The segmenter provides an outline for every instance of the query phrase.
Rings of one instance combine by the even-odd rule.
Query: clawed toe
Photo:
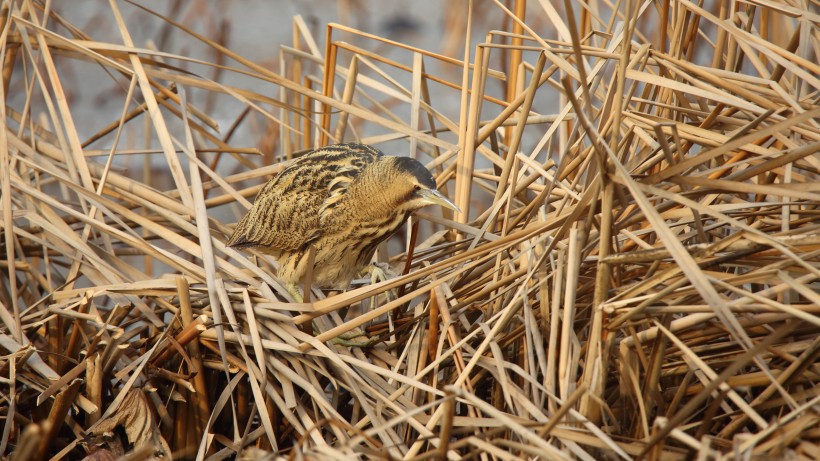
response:
[[[333,344],[349,347],[366,347],[372,344],[376,339],[368,337],[360,328],[356,328],[335,338],[330,342]]]
[[[361,275],[369,275],[371,283],[375,283],[393,278],[397,275],[390,267],[387,263],[376,263],[372,263],[361,270]]]

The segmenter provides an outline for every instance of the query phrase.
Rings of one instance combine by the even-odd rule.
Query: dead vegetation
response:
[[[601,2],[452,1],[441,26],[446,56],[338,25],[329,26],[324,46],[300,17],[293,20],[294,42],[279,49],[276,71],[158,14],[171,32],[211,48],[210,61],[134,42],[122,15],[140,8],[113,0],[106,8],[121,40],[107,43],[63,20],[59,2],[3,1],[0,169],[2,222],[0,304],[1,454],[16,460],[160,455],[182,458],[275,457],[286,459],[816,459],[820,434],[820,289],[820,127],[817,4],[788,1],[693,2],[688,0]],[[260,186],[290,158],[317,144],[355,140],[424,160],[464,214],[422,216],[382,252],[405,275],[340,293],[313,291],[311,303],[289,304],[270,258],[226,249],[225,236]],[[79,62],[113,82],[118,115],[85,116],[62,69]],[[329,341],[359,326],[378,342],[369,348],[347,348]],[[227,123],[210,118],[209,111],[228,99],[239,107]],[[256,139],[232,136],[250,124]]]

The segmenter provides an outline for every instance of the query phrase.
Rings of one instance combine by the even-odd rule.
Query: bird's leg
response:
[[[331,340],[331,344],[335,344],[350,347],[368,347],[374,340],[368,337],[360,328],[356,328]],[[287,283],[285,287],[296,303],[303,303],[303,297],[296,284],[292,283]],[[313,326],[314,336],[320,332]],[[363,340],[357,341],[353,341],[357,338],[364,338]]]
[[[335,338],[331,342],[335,344],[350,347],[366,347],[372,344],[376,338],[370,338],[361,328],[356,328]],[[371,285],[381,281],[388,280],[396,275],[386,264],[372,263],[361,270],[360,275],[370,277]],[[395,296],[390,289],[386,294],[388,300],[395,299]],[[376,295],[371,298],[371,309],[375,309]]]
[[[296,303],[303,303],[303,297],[298,287],[295,283],[287,283],[284,287],[288,292]]]
[[[342,334],[331,340],[332,344],[340,345],[350,347],[368,347],[373,341],[373,339],[369,338],[365,332],[361,328],[357,327],[349,331]]]

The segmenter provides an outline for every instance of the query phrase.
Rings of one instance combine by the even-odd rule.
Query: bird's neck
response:
[[[360,200],[354,200],[354,203],[367,204],[364,209],[358,210],[362,216],[366,216],[372,219],[380,218],[395,214],[403,201],[403,197],[390,187],[395,184],[395,180],[386,172],[378,168],[366,168],[348,190]]]

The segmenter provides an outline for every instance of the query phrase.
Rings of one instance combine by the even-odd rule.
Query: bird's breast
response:
[[[354,241],[360,242],[356,251],[364,260],[362,264],[367,264],[375,251],[378,245],[394,234],[399,227],[408,219],[410,213],[399,213],[385,218],[374,223],[369,223],[358,228],[353,231],[355,235]]]
[[[409,212],[395,212],[385,216],[381,217],[365,223],[359,223],[351,229],[351,234],[356,236],[356,240],[363,241],[372,241],[376,240],[379,243],[393,234],[409,217]]]
[[[404,222],[409,217],[409,213],[401,212],[375,220],[351,223],[349,227],[342,229],[326,230],[321,238],[315,243],[317,252],[314,268],[315,282],[318,286],[335,287],[346,287],[350,282],[371,260],[379,244],[391,236]]]

